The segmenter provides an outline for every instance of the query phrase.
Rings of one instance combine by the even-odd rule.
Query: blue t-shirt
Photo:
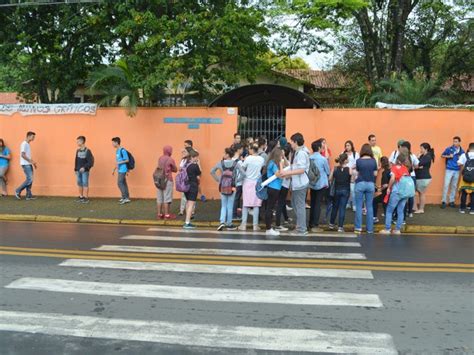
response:
[[[461,147],[460,146],[457,150],[454,146],[449,146],[451,147],[446,148],[442,155],[453,155],[453,158],[446,159],[446,167],[448,170],[459,171],[460,169],[459,165],[457,163],[461,155],[465,153]]]
[[[273,160],[271,160],[267,168],[267,177],[269,178],[273,176],[278,170],[279,172],[279,167],[277,166]],[[276,190],[281,190],[283,180],[281,178],[277,178],[269,184],[268,183],[268,187],[269,187]]]
[[[128,168],[126,163],[120,163],[120,162],[129,160],[129,157],[127,151],[123,148],[119,148],[116,152],[116,162],[119,164],[118,173],[126,173],[128,172]]]
[[[374,172],[378,170],[377,165],[377,163],[375,159],[361,159],[363,158],[356,160],[356,169],[358,173],[358,176],[356,180],[356,183],[361,182],[371,182],[375,183],[376,176],[375,178]]]
[[[9,165],[9,160],[5,158],[0,158],[0,167],[8,167]],[[10,150],[6,147],[4,147],[3,151],[4,152],[0,151],[0,155],[8,155],[10,154]]]

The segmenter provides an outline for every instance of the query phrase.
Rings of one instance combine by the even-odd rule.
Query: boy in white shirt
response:
[[[29,131],[26,136],[26,140],[22,142],[20,149],[20,164],[24,172],[26,179],[15,191],[15,197],[19,200],[21,200],[21,195],[22,191],[26,189],[26,200],[28,201],[37,199],[32,195],[31,189],[33,182],[33,169],[37,169],[37,163],[32,159],[30,143],[35,139],[36,133]]]

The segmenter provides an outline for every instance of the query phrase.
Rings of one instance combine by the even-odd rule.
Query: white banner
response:
[[[83,103],[77,104],[0,104],[0,115],[7,115],[11,116],[15,113],[19,113],[24,116],[33,115],[54,115],[73,114],[92,115],[96,115],[97,108],[97,104]]]

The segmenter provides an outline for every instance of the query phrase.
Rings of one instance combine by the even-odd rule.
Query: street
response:
[[[14,222],[0,222],[0,349],[2,354],[282,354],[291,353],[430,354],[474,354],[473,298],[474,238],[467,236],[406,235],[390,237],[329,233],[298,238],[285,235],[275,239],[266,238],[264,233],[246,233],[154,228],[140,226]]]

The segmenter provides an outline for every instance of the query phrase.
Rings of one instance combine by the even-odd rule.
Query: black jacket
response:
[[[94,163],[94,158],[90,149],[86,148],[83,150],[79,149],[76,151],[75,160],[75,171],[79,171],[81,168],[85,168],[85,171],[88,171],[93,167]]]

